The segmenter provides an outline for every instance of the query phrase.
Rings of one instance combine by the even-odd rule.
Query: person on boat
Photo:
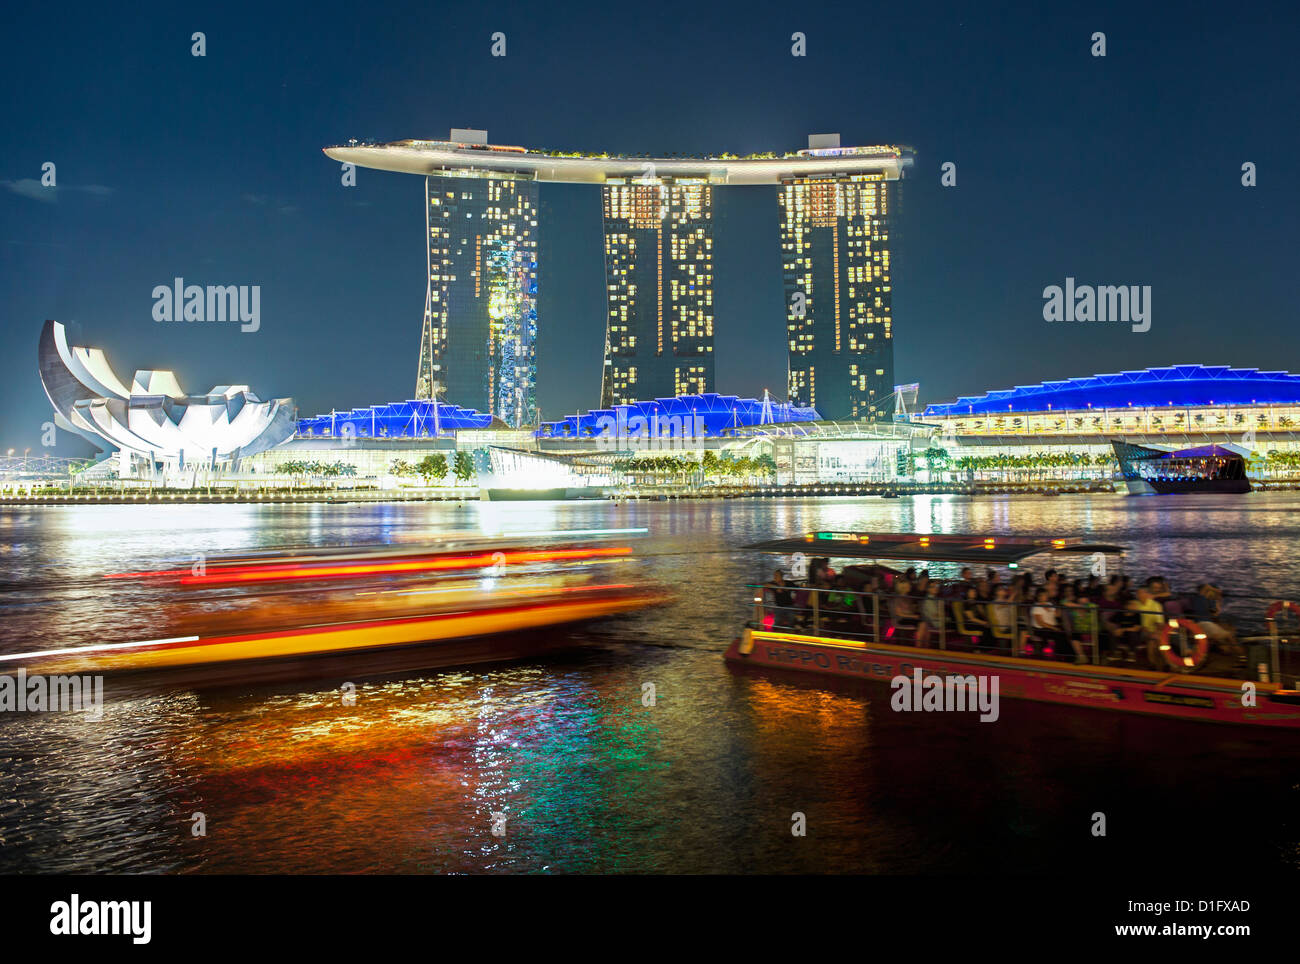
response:
[[[1135,597],[1136,609],[1141,615],[1141,631],[1146,636],[1159,637],[1162,633],[1165,621],[1164,607],[1159,600],[1155,598],[1147,587],[1143,586],[1138,589]]]
[[[1145,647],[1147,663],[1152,667],[1158,667],[1162,661],[1159,651],[1159,645],[1166,618],[1161,604],[1153,598],[1145,586],[1138,588],[1134,597],[1127,602],[1126,609],[1130,615],[1131,623],[1135,628],[1133,638],[1140,647]]]
[[[841,595],[842,577],[837,576],[832,578],[825,576],[819,584],[818,606],[821,622],[823,627],[838,625],[842,614]]]
[[[932,637],[937,641],[942,637],[945,620],[945,609],[944,602],[940,595],[940,586],[938,582],[929,582],[926,587],[925,595],[920,604],[921,621],[918,627],[917,639],[918,645],[926,646]],[[927,578],[924,573],[921,578]]]
[[[895,579],[895,593],[891,600],[891,620],[898,631],[909,633],[917,629],[920,617],[916,607],[915,601],[912,597],[912,584],[905,578]]]
[[[783,570],[778,569],[774,571],[772,580],[764,586],[764,595],[770,600],[770,604],[774,609],[774,624],[780,626],[787,626],[792,622],[794,595],[793,587],[786,582]]]
[[[1175,597],[1166,580],[1158,576],[1153,576],[1147,580],[1145,587],[1151,597],[1161,604],[1163,611],[1168,615],[1179,615],[1183,610],[1182,602]]]
[[[959,598],[964,598],[967,587],[974,585],[974,579],[972,570],[968,567],[965,567],[960,570],[960,575],[959,580],[955,587],[955,595]]]
[[[860,591],[856,591],[845,576],[841,575],[836,581],[836,587],[839,591],[838,607],[849,618],[856,616],[856,621],[859,626],[865,627],[867,620],[863,595]]]
[[[1055,569],[1048,569],[1044,577],[1043,588],[1047,589],[1050,599],[1055,600],[1061,596],[1062,578],[1060,572]]]
[[[1222,593],[1217,587],[1209,583],[1202,583],[1189,601],[1190,615],[1212,643],[1225,651],[1240,658],[1244,657],[1244,651],[1237,641],[1235,629],[1221,621]]]
[[[857,595],[851,591],[844,576],[839,574],[831,583],[830,592],[824,595],[822,603],[823,607],[829,614],[832,624],[838,627],[844,627],[848,622],[850,617],[858,608]]]
[[[987,610],[991,627],[998,638],[1014,640],[1016,624],[1016,609],[1015,604],[1012,600],[1010,587],[1003,585],[995,589],[994,601],[990,603]]]
[[[1055,605],[1053,605],[1047,587],[1040,587],[1035,594],[1035,604],[1030,611],[1030,629],[1026,636],[1042,642],[1044,655],[1053,655],[1061,653],[1065,650],[1068,643],[1073,645],[1076,655],[1076,662],[1084,662],[1081,645],[1069,638],[1061,626],[1060,615]]]
[[[1090,641],[1095,645],[1097,641],[1092,639],[1093,627],[1091,604],[1081,596],[1082,580],[1076,580],[1076,584],[1069,584],[1064,587],[1061,604],[1067,623],[1066,628],[1069,632],[1071,643],[1077,657],[1085,656],[1084,649],[1084,641]],[[1085,659],[1076,658],[1076,662],[1085,662]]]
[[[1122,600],[1116,588],[1112,595],[1104,596],[1099,606],[1108,644],[1106,648],[1111,662],[1132,660],[1141,640],[1140,613],[1136,610],[1136,600]],[[1109,586],[1107,592],[1112,593]]]
[[[971,585],[966,588],[962,602],[962,621],[966,629],[979,635],[979,643],[985,646],[989,641],[989,622],[985,615],[986,611],[985,600],[981,598],[980,591],[976,585]]]
[[[922,601],[928,594],[928,589],[931,582],[928,571],[922,571],[914,582],[913,589],[913,595]]]

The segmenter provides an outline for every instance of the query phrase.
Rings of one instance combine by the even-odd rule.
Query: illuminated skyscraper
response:
[[[779,199],[782,212],[781,238],[789,350],[789,400],[794,405],[815,407],[826,419],[862,419],[891,416],[884,401],[893,391],[893,371],[889,210],[896,183],[883,172],[786,177],[781,180]]]
[[[889,217],[895,185],[912,161],[910,149],[894,146],[841,147],[838,134],[810,134],[807,150],[781,152],[644,158],[578,151],[547,151],[489,143],[486,130],[452,129],[447,140],[410,139],[380,144],[349,143],[324,148],[326,156],[347,164],[425,176],[428,225],[428,286],[416,394],[422,400],[440,393],[447,402],[492,413],[517,426],[535,419],[538,182],[601,185],[604,211],[606,298],[606,338],[602,373],[601,406],[714,392],[714,343],[712,190],[717,185],[777,185],[783,214],[781,233],[787,306],[790,403],[816,408],[827,418],[887,417],[893,378]]]
[[[426,211],[428,230],[428,283],[415,398],[428,399],[440,395],[453,404],[493,414],[514,427],[537,422],[536,399],[537,183],[529,177],[506,173],[476,176],[469,172],[458,172],[460,176],[426,175]]]
[[[602,383],[602,406],[712,391],[714,386],[713,319],[712,189],[704,178],[665,178],[609,179],[603,188],[607,306],[606,344]]]

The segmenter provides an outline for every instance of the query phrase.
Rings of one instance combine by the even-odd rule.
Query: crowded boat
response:
[[[936,578],[926,569],[897,570],[881,565],[851,565],[837,571],[826,556],[810,559],[803,578],[779,568],[762,587],[763,626],[929,647],[977,651],[1080,663],[1130,664],[1153,669],[1167,668],[1171,655],[1184,667],[1189,658],[1198,669],[1213,655],[1218,668],[1245,670],[1248,660],[1246,648],[1238,641],[1237,628],[1224,611],[1224,592],[1211,581],[1177,592],[1163,576],[1155,575],[1136,582],[1128,575],[1073,577],[1051,567],[1038,576],[1030,569],[962,568],[957,579]],[[1191,632],[1192,646],[1174,648],[1182,639],[1180,619]]]
[[[921,685],[987,688],[1014,699],[1182,719],[1300,731],[1300,688],[1296,686],[1300,605],[1284,600],[1264,601],[1263,625],[1237,623],[1222,590],[1210,580],[1179,587],[1159,573],[1136,578],[1123,571],[1124,546],[1051,536],[954,535],[817,531],[755,543],[746,549],[784,557],[753,589],[754,614],[725,652],[725,660],[739,671],[776,670],[886,682],[893,688],[912,677]],[[1033,557],[1043,569],[1025,565]]]

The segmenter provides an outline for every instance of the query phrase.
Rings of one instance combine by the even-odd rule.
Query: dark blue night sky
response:
[[[560,4],[528,3],[314,4],[302,7],[146,4],[128,7],[25,4],[7,10],[0,63],[7,98],[0,134],[1,447],[36,447],[49,412],[36,373],[36,344],[43,318],[78,322],[85,342],[104,347],[121,375],[145,367],[174,368],[188,391],[245,382],[263,397],[293,395],[304,415],[411,396],[425,292],[421,179],[360,169],[357,188],[346,188],[321,147],[353,138],[444,137],[451,126],[487,128],[493,143],[648,154],[801,149],[808,133],[839,131],[845,144],[905,143],[917,151],[895,229],[896,380],[921,382],[923,400],[941,401],[1023,382],[1185,362],[1297,370],[1295,231],[1300,205],[1300,139],[1295,121],[1300,33],[1294,5],[1244,5],[1024,4]],[[542,185],[539,403],[547,419],[597,404],[604,321],[599,189],[580,186]],[[775,188],[745,187],[716,192],[717,380],[724,393],[784,392],[785,357]],[[195,284],[260,284],[262,330],[245,335],[232,325],[154,323],[151,290],[180,276]],[[1070,276],[1082,283],[1151,285],[1152,329],[1043,322],[1041,290]],[[57,164],[58,192],[37,189],[44,161]],[[791,32],[807,34],[808,57],[790,57]],[[492,32],[507,34],[508,56],[490,57]],[[1107,57],[1089,55],[1093,31],[1106,32]],[[190,56],[192,32],[206,33],[207,57]],[[944,161],[957,164],[957,187],[939,185]],[[1257,165],[1258,187],[1241,186],[1242,163]]]

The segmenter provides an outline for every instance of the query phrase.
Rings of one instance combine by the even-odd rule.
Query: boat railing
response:
[[[1117,652],[1146,653],[1157,662],[1155,668],[1186,674],[1204,668],[1212,643],[1197,623],[1177,613],[1145,613],[1135,610],[1104,610],[1090,600],[1078,603],[969,600],[949,595],[917,597],[888,592],[815,587],[794,583],[779,586],[752,584],[755,628],[830,637],[850,641],[886,643],[1098,665]],[[1268,635],[1240,637],[1235,641],[1245,654],[1249,678],[1262,682],[1293,682],[1300,673],[1300,632],[1282,632],[1270,617]]]

